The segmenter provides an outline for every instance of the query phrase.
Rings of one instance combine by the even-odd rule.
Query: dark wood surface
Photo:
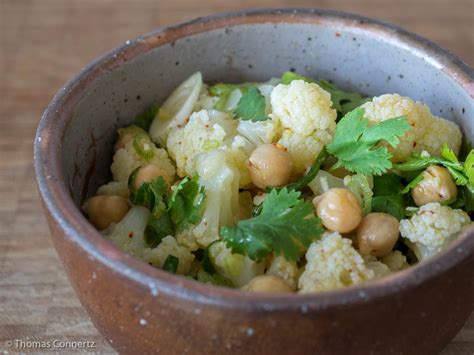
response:
[[[283,7],[287,6],[333,8],[379,18],[397,24],[431,39],[458,55],[470,65],[474,65],[474,0],[419,0],[383,1],[372,0],[350,1],[335,0],[305,1],[230,0],[226,1],[192,0],[161,1],[157,0],[125,1],[98,0],[0,0],[0,270],[0,351],[11,352],[32,350],[8,347],[8,340],[31,340],[48,341],[59,340],[95,342],[95,347],[81,352],[115,353],[94,328],[70,286],[50,241],[49,234],[37,195],[32,164],[32,146],[34,132],[42,112],[56,90],[77,71],[97,56],[129,39],[163,25],[217,12],[253,7]],[[474,354],[474,315],[443,352],[444,355]],[[53,351],[67,353],[64,349],[35,350],[39,352]]]

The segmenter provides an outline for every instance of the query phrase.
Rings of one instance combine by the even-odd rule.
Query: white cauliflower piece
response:
[[[316,292],[335,289],[357,284],[373,279],[375,275],[374,271],[367,267],[362,257],[352,246],[351,240],[344,238],[337,232],[329,233],[323,235],[321,240],[313,242],[306,253],[307,263],[298,283],[299,292],[304,293]]]
[[[120,222],[110,227],[103,231],[105,237],[122,250],[132,255],[141,259],[143,258],[143,250],[146,248],[144,238],[144,231],[148,221],[149,215],[149,211],[145,207],[133,205],[129,211]]]
[[[97,195],[117,195],[126,198],[130,197],[129,196],[129,190],[127,181],[112,181],[99,187],[97,191]]]
[[[218,241],[220,242],[213,243],[209,248],[209,256],[218,274],[219,274],[232,282],[234,286],[241,287],[245,285],[253,278],[264,273],[265,267],[266,267],[265,262],[257,262],[252,260],[246,256],[232,253],[230,248],[227,248],[224,242]]]
[[[219,239],[219,230],[221,226],[229,225],[233,225],[238,219],[240,211],[239,198],[239,171],[229,162],[228,153],[222,150],[213,150],[197,156],[197,172],[199,176],[199,184],[205,187],[206,199],[206,204],[202,219],[199,224],[178,235],[178,239],[180,242],[194,250],[196,246],[206,247],[212,242]]]
[[[308,83],[301,80],[294,80],[288,85],[278,84],[271,93],[271,102],[272,112],[270,116],[276,123],[280,125],[282,130],[282,137],[278,142],[287,148],[292,157],[296,174],[302,174],[314,160],[321,150],[323,146],[331,141],[336,127],[337,112],[332,107],[331,95],[315,83]]]
[[[270,120],[260,121],[254,122],[247,120],[238,120],[239,122],[237,129],[240,135],[246,138],[256,147],[260,146],[260,145],[272,143],[278,139],[281,135],[281,129],[280,125],[278,121]]]
[[[142,135],[140,141],[147,150],[145,155],[140,155],[136,148],[134,138],[126,144],[124,148],[118,149],[114,155],[111,169],[114,181],[123,182],[127,182],[130,175],[137,167],[146,164],[152,164],[158,167],[163,173],[166,180],[171,182],[174,181],[175,169],[170,159],[166,150],[156,147],[147,136]]]
[[[306,137],[316,131],[323,131],[334,132],[336,125],[336,119],[337,115],[336,110],[332,109],[331,95],[315,83],[308,83],[301,80],[294,80],[288,85],[278,84],[271,93],[272,119],[280,121],[283,127],[291,130],[295,133]]]
[[[229,156],[234,161],[241,174],[240,186],[246,186],[251,182],[250,174],[245,164],[251,152],[253,147],[249,141],[243,137],[237,134],[238,120],[234,120],[229,114],[214,110],[203,110],[198,112],[194,112],[191,116],[188,123],[183,127],[172,130],[169,135],[167,142],[167,147],[171,157],[176,161],[178,175],[183,176],[187,175],[193,177],[196,173],[196,156],[201,153],[212,150],[219,149],[231,151]]]
[[[144,207],[134,205],[127,214],[120,222],[104,231],[105,237],[110,240],[118,247],[122,250],[146,262],[158,267],[162,267],[168,255],[173,255],[179,259],[177,273],[182,274],[186,274],[190,272],[194,258],[194,256],[188,248],[179,245],[174,237],[170,236],[165,237],[157,247],[151,248],[146,245],[144,238],[144,232],[149,216],[149,211]]]
[[[385,264],[392,272],[398,271],[406,268],[409,267],[406,256],[402,254],[399,250],[395,250],[393,251],[387,255],[381,258],[381,262]]]
[[[446,142],[453,151],[458,155],[461,144],[462,136],[460,129],[455,123],[433,115],[425,104],[397,94],[387,94],[375,98],[361,106],[365,109],[364,117],[374,124],[392,118],[403,116],[407,118],[412,128],[403,135],[400,139],[400,143],[396,148],[388,146],[389,151],[393,154],[393,162],[405,161],[413,152],[420,152],[426,150],[432,155],[439,156],[442,144]]]
[[[436,255],[444,249],[457,233],[465,226],[471,222],[467,213],[459,209],[456,209],[434,202],[423,205],[419,208],[417,213],[409,219],[400,220],[400,235],[408,240],[415,254],[419,260]]]
[[[327,131],[315,131],[313,134],[305,136],[295,133],[290,129],[285,129],[278,143],[287,148],[289,153],[292,158],[295,174],[303,174],[311,165],[322,149],[326,144],[330,143],[333,137],[332,134]]]
[[[363,258],[367,267],[368,268],[374,272],[374,278],[378,278],[382,277],[391,273],[391,271],[389,267],[385,264],[380,261],[378,261],[375,257],[371,256],[363,256]]]
[[[209,110],[213,109],[215,105],[218,101],[220,97],[212,96],[210,95],[208,89],[208,85],[207,85],[203,83],[199,96],[193,108],[193,112],[195,112],[203,110]]]
[[[152,249],[148,248],[144,249],[143,255],[144,260],[154,266],[162,268],[168,256],[172,255],[179,259],[176,274],[186,275],[192,271],[193,263],[195,257],[188,248],[185,247],[178,244],[177,240],[172,236],[166,236],[157,247]]]
[[[271,275],[279,277],[285,281],[291,288],[295,290],[297,286],[297,283],[299,275],[299,270],[295,262],[290,261],[286,260],[283,256],[276,256],[271,262],[266,272],[267,275]]]

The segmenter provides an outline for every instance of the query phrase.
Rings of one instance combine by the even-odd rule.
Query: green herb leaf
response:
[[[406,162],[392,165],[394,169],[400,172],[407,172],[425,169],[431,165],[440,165],[446,167],[454,179],[456,184],[460,186],[463,186],[469,183],[474,187],[474,171],[473,167],[474,163],[474,149],[467,157],[465,163],[460,162],[453,151],[444,143],[441,152],[442,158],[427,156],[422,156],[418,154],[412,155]]]
[[[400,220],[405,217],[405,208],[403,198],[401,195],[395,195],[382,196],[376,196],[372,198],[372,212],[382,212],[390,214]]]
[[[468,184],[464,186],[460,186],[458,189],[458,195],[456,201],[449,205],[453,208],[461,208],[468,213],[470,213],[474,212],[474,188],[469,184]]]
[[[132,188],[135,177],[139,168],[137,168],[129,177],[130,198],[133,204],[140,205],[148,208],[155,217],[159,217],[166,208],[166,202],[168,191],[168,185],[163,178],[160,176],[156,179],[150,182],[145,182],[141,185],[137,191]]]
[[[403,186],[401,180],[400,176],[393,174],[385,174],[381,176],[373,176],[374,184],[373,191],[375,196],[387,196],[395,194],[399,194]]]
[[[422,181],[424,177],[423,173],[421,173],[412,180],[401,190],[401,194],[406,194],[420,182]]]
[[[168,255],[168,256],[165,261],[162,269],[171,273],[173,273],[175,274],[178,268],[179,262],[179,258],[176,257],[172,255]]]
[[[169,235],[174,235],[175,233],[172,222],[169,215],[166,211],[163,211],[160,216],[157,217],[153,215],[150,215],[145,228],[144,233],[144,238],[146,243],[150,248],[154,248],[160,244],[163,238]]]
[[[391,159],[392,155],[389,153],[387,148],[379,145],[380,141],[385,141],[395,147],[399,142],[399,137],[401,136],[411,128],[406,118],[402,117],[390,119],[370,127],[368,120],[363,118],[364,112],[364,108],[357,108],[344,116],[337,125],[335,135],[333,141],[327,145],[327,150],[338,159],[337,163],[333,166],[334,169],[342,166],[350,171],[365,175],[380,175],[392,167]]]
[[[294,261],[299,259],[302,246],[308,247],[313,241],[318,239],[324,231],[319,218],[314,217],[308,218],[314,211],[312,203],[303,201],[300,197],[300,192],[290,190],[284,188],[280,190],[272,190],[266,197],[259,215],[250,219],[239,221],[236,226],[226,226],[221,228],[220,235],[232,252],[247,255],[253,260],[261,260],[272,252],[276,255],[283,255],[287,260]]]
[[[138,115],[134,118],[134,124],[148,132],[149,129],[159,109],[159,105],[158,104],[154,104],[151,106],[145,111]]]
[[[385,174],[381,176],[374,176],[374,186],[373,190],[374,194],[372,198],[372,212],[381,212],[388,213],[400,220],[405,217],[405,202],[403,197],[400,193],[402,187],[401,178],[394,174]]]
[[[456,155],[452,149],[450,149],[446,142],[444,142],[441,149],[441,157],[445,159],[454,163],[459,163],[458,159],[456,156]]]
[[[172,221],[176,226],[178,231],[181,231],[185,229],[191,224],[196,224],[201,220],[206,196],[204,187],[199,185],[197,175],[191,179],[186,177],[179,183],[169,199],[168,208]]]
[[[469,154],[468,154],[464,163],[464,170],[467,177],[470,185],[474,188],[474,150],[471,150]]]
[[[265,113],[266,107],[266,101],[264,96],[260,92],[258,88],[254,87],[250,87],[243,95],[239,101],[237,107],[234,112],[235,116],[243,120],[249,120],[253,122],[264,121],[270,119]]]
[[[333,107],[338,113],[338,117],[342,117],[347,113],[358,107],[364,103],[372,99],[369,97],[364,97],[358,93],[351,92],[347,92],[339,89],[333,84],[325,80],[320,80],[318,81],[301,75],[290,71],[283,73],[281,79],[281,83],[286,85],[290,84],[294,80],[301,80],[312,83],[316,83],[331,94],[331,99],[333,103]]]

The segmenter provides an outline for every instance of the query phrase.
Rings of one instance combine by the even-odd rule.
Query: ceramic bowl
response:
[[[163,100],[175,86],[196,70],[201,70],[206,81],[266,80],[287,70],[294,70],[304,75],[329,79],[345,89],[358,90],[370,95],[395,92],[426,102],[435,114],[457,122],[468,140],[472,140],[474,125],[474,72],[451,54],[419,36],[385,23],[344,13],[307,9],[284,9],[280,10],[251,10],[202,18],[179,25],[163,28],[129,41],[93,62],[58,92],[44,113],[35,139],[35,166],[40,193],[55,246],[74,289],[96,327],[118,352],[136,354],[153,352],[207,354],[219,353],[272,354],[276,353],[359,354],[381,353],[430,354],[441,350],[459,330],[474,309],[474,228],[469,228],[442,254],[409,269],[364,285],[319,294],[282,296],[254,294],[210,286],[164,272],[126,255],[101,236],[86,220],[79,208],[86,197],[94,193],[97,186],[110,179],[110,166],[116,129],[129,123],[133,116],[154,102]]]

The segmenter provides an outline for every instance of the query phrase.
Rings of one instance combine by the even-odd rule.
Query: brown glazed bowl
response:
[[[290,353],[337,354],[433,354],[442,349],[460,329],[473,310],[474,300],[474,227],[467,229],[440,255],[409,269],[364,285],[319,294],[282,296],[246,293],[207,285],[161,271],[123,253],[100,235],[85,219],[79,207],[86,197],[94,193],[97,186],[111,177],[109,171],[116,128],[130,122],[133,116],[154,102],[163,100],[175,86],[194,71],[200,70],[207,81],[266,80],[287,70],[295,70],[304,75],[330,79],[344,88],[358,90],[370,95],[396,92],[426,102],[434,113],[458,122],[468,140],[472,141],[474,124],[474,72],[455,57],[428,41],[394,26],[354,15],[310,9],[247,10],[246,11],[214,16],[160,29],[130,41],[93,62],[58,92],[46,110],[38,128],[35,144],[35,167],[41,196],[55,246],[74,289],[96,327],[115,349],[121,353],[264,354]]]

